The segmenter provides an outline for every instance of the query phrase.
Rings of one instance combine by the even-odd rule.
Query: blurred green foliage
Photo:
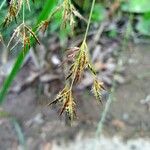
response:
[[[143,35],[150,36],[150,1],[148,0],[120,0],[121,2],[121,6],[119,10],[120,11],[131,14],[139,14],[135,16],[134,16],[138,21],[136,28],[139,33]],[[71,33],[69,28],[68,26],[67,30],[60,30],[60,28],[62,21],[62,10],[59,10],[54,16],[52,20],[48,29],[48,33],[52,33],[56,32],[60,34],[59,35],[60,39],[64,39],[64,37]],[[30,12],[27,11],[29,10],[26,10],[26,20],[28,24],[32,26],[35,24],[37,16],[42,9],[44,5],[45,2],[40,0],[36,0],[36,1],[34,4],[31,0],[31,8],[32,8]],[[92,22],[98,23],[103,21],[104,20],[106,16],[107,10],[108,5],[101,0],[97,0],[97,2],[94,8],[94,11],[92,15]],[[77,0],[74,0],[80,8],[81,6],[84,8],[79,9],[79,13],[80,11],[84,17],[87,18],[88,16],[89,11],[90,7],[90,0],[83,0],[82,2]],[[3,30],[4,29],[0,28],[0,31],[4,37],[4,39],[8,39],[16,25],[15,22],[12,22],[7,29]],[[3,8],[0,12],[0,24],[3,21],[7,12],[7,5],[5,4]],[[19,16],[17,20],[18,22],[18,24],[22,20],[21,16]],[[111,36],[113,36],[115,33],[114,34],[112,30]],[[57,6],[60,1],[57,1],[56,4]]]
[[[150,12],[150,1],[148,0],[127,0],[123,3],[122,8],[122,10],[125,11],[133,13],[143,13]]]
[[[150,36],[150,0],[127,0],[129,1],[124,1],[126,2],[122,3],[122,8],[121,6],[122,11],[128,12],[131,13],[135,14],[134,13],[138,14],[139,15],[134,17],[137,17],[138,21],[137,25],[136,27],[137,31],[143,35]]]
[[[95,22],[100,22],[104,20],[105,18],[106,10],[104,6],[101,4],[99,3],[95,5],[94,10],[92,16],[92,21]]]
[[[139,17],[139,21],[136,27],[136,28],[141,34],[145,35],[150,36],[150,12],[146,13]]]

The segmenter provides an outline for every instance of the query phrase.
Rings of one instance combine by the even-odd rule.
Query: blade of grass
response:
[[[14,65],[11,72],[5,80],[2,87],[1,86],[0,95],[0,105],[3,102],[6,95],[9,89],[9,88],[11,85],[18,72],[20,69],[20,68],[24,61],[25,57],[29,51],[29,48],[28,48],[24,51],[22,50],[18,56]],[[36,28],[39,23],[47,18],[50,13],[54,7],[56,3],[56,0],[47,0],[45,3],[44,7],[37,20],[37,22],[35,26],[34,28],[33,26],[33,30],[34,32]],[[31,38],[31,44],[32,46],[35,42],[35,39],[33,38]]]
[[[0,6],[0,11],[6,2],[6,0],[3,0],[3,1]]]
[[[22,147],[23,150],[26,150],[26,143],[24,135],[20,125],[18,121],[14,118],[13,117],[12,122],[16,131],[18,137],[19,143]]]

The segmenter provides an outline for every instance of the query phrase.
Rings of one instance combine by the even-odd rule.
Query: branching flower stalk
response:
[[[30,5],[29,0],[11,0],[9,3],[8,13],[7,14],[3,23],[3,27],[5,27],[10,24],[13,20],[14,19],[17,24],[17,17],[22,7],[23,7],[23,12],[24,10],[25,4],[26,4],[30,12]],[[1,7],[4,5],[2,2]]]
[[[73,31],[74,28],[75,22],[74,16],[75,16],[85,21],[86,21],[83,16],[79,13],[71,2],[71,0],[64,0],[63,5],[63,19],[62,28],[66,28],[67,24],[69,23]]]
[[[40,43],[36,35],[29,26],[26,25],[25,20],[25,1],[30,9],[29,5],[29,1],[27,0],[20,0],[19,2],[18,0],[18,4],[19,6],[17,7],[21,7],[22,5],[22,22],[14,31],[14,32],[11,37],[8,43],[7,47],[8,49],[10,45],[13,40],[14,39],[16,38],[17,40],[13,47],[12,46],[11,51],[20,41],[23,45],[23,50],[24,50],[28,47],[29,49],[31,45],[30,40],[31,36],[33,37],[38,44],[40,44]],[[13,2],[12,0],[11,2]]]
[[[3,83],[3,84],[0,89],[0,104],[6,100],[5,97],[8,91],[9,91],[10,85],[11,85],[13,81],[20,69],[24,61],[25,57],[28,53],[30,49],[27,46],[25,53],[22,48],[22,50],[18,55],[15,62],[9,75],[8,75]],[[54,7],[55,3],[56,5],[56,0],[45,0],[45,5],[41,8],[43,8],[39,14],[38,16],[37,14],[37,21],[36,21],[34,26],[33,24],[32,31],[34,32],[36,31],[38,24],[40,24],[42,21],[43,19],[44,21],[51,12]],[[31,35],[30,38],[31,36],[30,41],[31,46],[33,46],[33,43],[34,45],[36,41],[35,40]],[[35,3],[34,4],[37,2],[33,0],[31,0]],[[6,32],[5,30],[4,32]]]
[[[70,53],[69,57],[73,60],[72,64],[68,70],[67,76],[66,79],[66,84],[63,90],[59,92],[54,100],[48,105],[59,103],[63,104],[62,105],[60,112],[60,116],[61,115],[65,112],[66,113],[68,117],[70,122],[71,122],[75,119],[76,115],[76,108],[75,110],[76,104],[73,95],[73,86],[81,81],[83,75],[85,70],[88,69],[91,73],[93,77],[93,82],[92,91],[97,100],[101,102],[101,91],[105,89],[102,82],[98,80],[95,69],[94,68],[90,60],[88,47],[87,44],[87,36],[89,31],[91,20],[92,15],[95,3],[95,0],[93,0],[87,24],[87,26],[83,40],[80,46],[78,47],[74,47],[70,49]],[[3,24],[4,27],[10,24],[14,19],[17,24],[17,19],[18,15],[21,9],[22,11],[22,23],[16,27],[8,43],[7,48],[9,48],[13,40],[16,39],[16,42],[11,49],[12,49],[20,42],[22,43],[24,51],[30,48],[31,44],[31,36],[39,45],[40,43],[34,31],[26,24],[25,19],[25,6],[27,6],[29,11],[30,11],[30,7],[29,0],[11,0],[9,4],[8,12]],[[51,13],[48,18],[39,25],[38,30],[40,29],[44,31],[46,30],[52,18],[56,13],[62,9],[62,27],[66,29],[68,23],[73,31],[75,24],[75,17],[77,17],[86,21],[83,16],[79,13],[71,2],[71,0],[63,0],[63,2],[57,7]],[[0,7],[2,8],[3,4],[3,2]]]
[[[13,0],[11,0],[9,5],[8,12],[5,18],[3,25],[4,28],[6,26],[14,19],[17,24],[18,7],[17,2]]]
[[[52,18],[55,14],[61,10],[62,10],[62,21],[61,28],[66,28],[68,24],[69,26],[70,24],[70,26],[73,32],[76,21],[75,20],[75,17],[79,17],[77,18],[84,20],[86,23],[87,21],[77,10],[71,2],[71,0],[63,0],[63,2],[56,7],[51,13],[48,18],[49,19],[44,20],[39,26],[38,30],[40,30],[41,29],[44,33],[47,28],[49,24],[52,19]]]
[[[68,81],[64,89],[57,95],[55,100],[50,103],[49,105],[59,103],[57,102],[62,103],[62,107],[60,111],[60,115],[64,112],[66,112],[69,117],[70,121],[72,122],[76,115],[75,107],[75,103],[72,92],[73,90],[73,86],[75,83],[79,83],[85,70],[85,69],[89,69],[93,77],[94,83],[93,81],[92,92],[93,92],[95,97],[101,102],[101,91],[105,89],[102,82],[98,80],[97,75],[96,77],[96,72],[90,61],[88,47],[86,42],[91,20],[92,15],[95,3],[95,0],[93,0],[87,26],[83,41],[80,47],[75,47],[69,50],[70,53],[69,58],[70,56],[74,60],[72,64],[69,69],[66,79]],[[64,0],[64,12],[63,16],[65,25],[68,20],[69,17],[70,21],[71,21],[72,17],[71,19],[72,16],[69,11],[70,10],[70,6],[73,7],[70,0]]]

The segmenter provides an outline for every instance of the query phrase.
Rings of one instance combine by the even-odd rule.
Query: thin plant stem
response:
[[[86,42],[87,35],[89,30],[91,19],[94,7],[95,3],[95,0],[93,0],[92,3],[92,4],[89,17],[88,22],[86,29],[86,30],[83,41],[81,46],[82,48],[82,44],[83,46]],[[70,90],[72,90],[72,88],[76,74],[74,74],[74,76],[71,83]],[[76,71],[75,72],[78,70],[76,68]],[[80,51],[81,53],[81,50]]]
[[[110,106],[113,100],[113,97],[115,89],[115,81],[113,81],[113,83],[109,96],[107,101],[103,112],[102,111],[102,116],[98,124],[96,132],[96,136],[100,136],[102,132],[104,123],[106,118],[106,116],[110,108]]]
[[[6,0],[3,0],[3,1],[0,6],[0,11],[6,2]]]
[[[12,118],[12,122],[14,126],[15,130],[17,134],[20,145],[22,145],[22,149],[25,150],[26,150],[26,144],[25,137],[23,133],[22,129],[18,121],[14,118]]]
[[[103,129],[104,123],[106,119],[106,117],[110,109],[111,103],[112,103],[114,99],[114,95],[116,86],[116,82],[115,79],[113,79],[112,84],[112,85],[109,95],[107,102],[106,102],[104,110],[103,110],[101,118],[99,122],[98,123],[96,133],[95,132],[96,137],[100,137]],[[120,57],[121,57],[122,53],[122,52],[121,50],[118,54],[118,62]],[[120,66],[119,61],[116,66],[116,72]]]
[[[92,4],[89,17],[87,26],[86,31],[84,37],[84,41],[86,41],[87,36],[89,29],[92,15],[95,3],[95,0],[93,0],[92,3]]]
[[[25,22],[25,0],[23,0],[23,11],[22,9],[23,13],[22,11],[23,15],[22,13],[23,17],[22,15],[23,19],[23,25]]]
[[[124,38],[123,36],[122,49],[125,50],[126,50],[126,47],[130,37],[130,32],[131,34],[133,30],[131,25],[132,25],[133,20],[133,16],[131,13],[129,16],[129,20],[128,20],[126,28]]]
[[[24,23],[22,23],[24,27],[23,28],[23,38],[25,38],[25,0],[23,0],[23,11],[22,9],[23,13],[22,11],[23,15],[22,13],[23,17],[22,15],[23,22]],[[26,49],[24,46],[24,42],[23,44],[24,49],[23,52],[23,58],[25,56],[24,53],[24,52]]]

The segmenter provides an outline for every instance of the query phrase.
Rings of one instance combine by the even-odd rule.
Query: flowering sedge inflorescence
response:
[[[90,13],[90,15],[87,28],[84,39],[80,47],[74,47],[69,50],[68,60],[73,60],[73,61],[68,71],[66,79],[67,84],[64,89],[60,92],[59,92],[54,101],[52,101],[49,105],[58,103],[62,103],[63,106],[62,107],[60,112],[60,116],[64,111],[69,116],[68,119],[69,117],[71,122],[72,121],[76,115],[75,103],[72,92],[73,90],[73,85],[80,82],[85,69],[89,69],[93,77],[93,81],[92,92],[98,101],[102,102],[101,99],[101,94],[102,90],[106,90],[105,89],[102,82],[98,80],[97,75],[96,77],[96,72],[94,68],[90,62],[90,60],[88,52],[88,47],[86,42],[86,38],[89,27],[89,24],[91,19],[91,15]],[[70,0],[64,0],[63,3],[63,27],[67,27],[66,26],[70,21],[70,25],[73,27],[75,22],[73,16],[75,15],[81,18],[80,16],[72,4]],[[95,0],[93,0],[91,11],[91,12],[92,13]],[[59,8],[55,9],[58,10]],[[63,61],[66,62],[66,61],[67,60]]]
[[[28,27],[25,23],[24,17],[25,13],[24,8],[25,10],[25,3],[30,11],[30,7],[29,0],[11,0],[9,4],[8,12],[3,23],[4,28],[5,27],[14,19],[16,22],[17,24],[17,17],[22,7],[23,11],[23,19],[22,23],[18,26],[17,26],[12,35],[8,43],[7,47],[9,47],[13,39],[17,39],[15,44],[14,45],[11,49],[12,50],[20,41],[23,45],[23,49],[25,50],[26,47],[30,48],[31,44],[31,41],[30,40],[32,36],[39,45],[40,43],[36,35],[29,26]]]
[[[73,80],[72,82],[78,82],[81,80],[81,77],[85,68],[87,68],[89,60],[88,59],[87,50],[87,46],[85,42],[83,42],[78,51],[76,54],[76,56],[75,60],[71,66],[69,70],[69,75],[65,78],[68,79],[72,77],[72,81]]]
[[[101,91],[104,90],[105,90],[103,83],[104,82],[100,82],[97,78],[95,78],[93,83],[92,90],[93,93],[97,100],[100,100],[101,104],[102,102],[101,97],[102,99],[101,95]]]
[[[64,111],[68,116],[71,122],[76,116],[76,108],[75,110],[76,105],[75,101],[73,97],[73,85],[80,82],[82,78],[83,74],[86,69],[90,69],[89,70],[93,76],[93,80],[92,93],[93,91],[95,97],[101,102],[101,91],[105,89],[102,82],[98,80],[97,75],[96,77],[96,72],[90,61],[89,55],[88,52],[88,47],[86,42],[86,38],[89,27],[90,20],[89,18],[87,29],[85,35],[85,37],[80,47],[75,47],[70,49],[69,51],[68,58],[70,58],[73,60],[66,77],[66,84],[63,90],[59,92],[55,99],[49,105],[58,103],[62,103],[62,107],[60,111],[60,116]],[[39,44],[39,41],[37,37],[30,27],[25,23],[24,18],[24,7],[25,3],[30,11],[30,7],[29,0],[11,0],[9,6],[8,12],[3,24],[5,28],[13,19],[17,22],[17,17],[22,7],[23,9],[23,22],[15,29],[9,42],[7,46],[8,48],[14,38],[17,38],[18,40],[14,46],[20,42],[22,42],[24,50],[28,45],[29,49],[31,45],[31,41],[30,40],[32,36]],[[62,15],[62,27],[65,28],[69,24],[73,30],[75,23],[75,17],[77,17],[86,21],[82,16],[76,9],[72,3],[71,4],[71,0],[63,0],[62,4],[61,4],[50,14],[48,18],[39,25],[37,30],[42,30],[44,33],[47,28],[50,22],[52,17],[61,9],[63,10]],[[95,0],[93,0],[93,5],[95,2]],[[91,11],[94,8],[92,7]]]
[[[31,36],[35,39],[38,44],[40,44],[40,43],[37,37],[30,27],[28,26],[24,23],[23,23],[21,24],[15,29],[13,34],[7,46],[8,48],[10,45],[10,44],[14,38],[18,38],[17,43],[15,45],[19,43],[20,42],[22,42],[24,51],[27,45],[30,49],[31,44],[30,41]]]
[[[23,2],[24,0],[12,0],[9,2],[9,6],[7,14],[3,23],[4,28],[6,26],[14,19],[17,24],[17,17],[21,9],[23,4],[25,4]],[[29,11],[30,9],[30,7],[29,0],[25,0],[26,4],[27,4]]]
[[[44,21],[39,25],[39,29],[41,29],[44,33],[47,28],[52,18],[56,13],[62,9],[62,22],[61,26],[62,28],[66,28],[68,24],[69,24],[73,32],[76,21],[75,23],[75,17],[77,17],[85,21],[86,23],[86,20],[77,10],[71,2],[71,0],[63,0],[63,1],[59,6],[55,8],[49,16],[48,19],[47,19]]]
[[[72,88],[73,84],[78,83],[79,83],[85,70],[85,69],[89,69],[93,77],[93,82],[92,91],[97,100],[101,102],[101,94],[102,90],[106,90],[105,89],[102,82],[97,79],[96,74],[96,73],[89,60],[89,57],[87,48],[88,48],[86,43],[84,40],[83,42],[79,48],[76,47],[71,49],[70,51],[72,52],[72,58],[74,58],[74,60],[72,64],[69,69],[68,74],[66,78],[67,82],[67,86],[57,95],[55,100],[48,105],[59,103],[57,102],[62,103],[63,106],[62,107],[60,113],[61,114],[65,111],[69,117],[71,122],[75,117],[76,115],[75,102],[72,93]]]
[[[76,114],[75,109],[75,103],[72,95],[72,91],[70,87],[67,85],[66,85],[64,89],[57,94],[59,95],[57,95],[55,100],[50,103],[49,105],[58,103],[58,102],[62,103],[63,106],[62,107],[60,112],[60,116],[65,110],[67,114],[68,114],[69,118],[71,121],[75,118]]]
[[[71,2],[71,0],[64,0],[63,5],[63,20],[62,27],[66,27],[68,23],[69,23],[72,28],[73,29],[74,29],[75,21],[74,17],[76,16],[77,17],[81,19],[85,20],[80,13],[79,13]]]
[[[4,21],[3,25],[4,27],[8,25],[13,19],[17,22],[17,19],[18,9],[16,1],[12,0],[11,0],[9,5],[8,12]]]

